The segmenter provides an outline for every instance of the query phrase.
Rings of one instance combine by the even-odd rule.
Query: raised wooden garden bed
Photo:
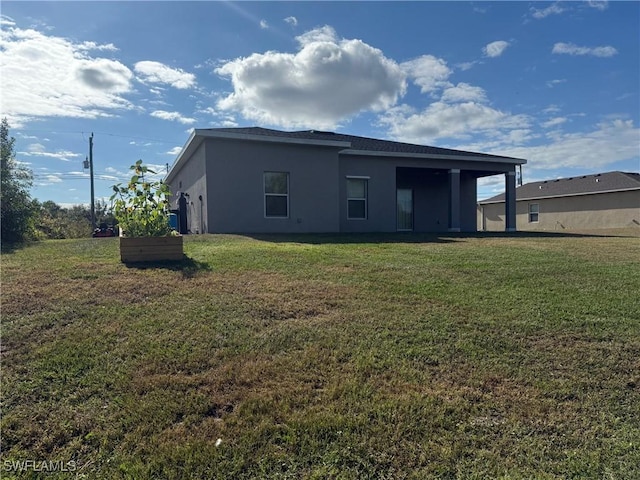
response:
[[[121,237],[119,238],[120,244],[120,249],[121,261],[125,263],[161,261],[172,260],[183,260],[183,236],[149,237]]]

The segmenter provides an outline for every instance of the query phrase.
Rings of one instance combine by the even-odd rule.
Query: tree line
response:
[[[0,138],[1,162],[0,181],[1,239],[2,245],[13,245],[35,240],[73,238],[90,237],[92,233],[91,212],[89,207],[81,205],[65,208],[52,201],[41,202],[31,198],[30,193],[33,178],[32,173],[27,167],[16,160],[14,147],[15,139],[9,135],[9,124],[5,117],[0,123]],[[107,203],[99,200],[95,203],[95,215],[97,224],[105,223],[112,226],[114,220],[109,211]]]

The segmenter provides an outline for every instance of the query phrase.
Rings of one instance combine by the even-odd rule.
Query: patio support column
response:
[[[516,176],[515,171],[506,172],[505,177],[505,232],[516,232]]]
[[[460,169],[449,169],[449,219],[448,232],[461,232],[460,215]]]

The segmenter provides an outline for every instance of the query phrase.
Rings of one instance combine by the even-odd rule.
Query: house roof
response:
[[[617,171],[602,173],[534,182],[528,183],[516,188],[516,201],[594,194],[633,190],[640,190],[640,174]],[[503,203],[506,195],[503,193],[482,201],[479,204]]]
[[[313,145],[339,149],[341,155],[354,155],[417,158],[471,161],[479,161],[510,164],[524,164],[527,160],[496,155],[391,141],[324,131],[313,130],[295,131],[282,131],[257,127],[241,127],[233,128],[195,129],[178,155],[165,179],[168,183],[185,162],[206,138],[222,138],[243,140]]]
[[[502,159],[511,161],[518,160],[525,164],[524,160],[509,157],[429,146],[377,139],[325,131],[314,130],[292,131],[282,131],[257,127],[241,127],[237,128],[220,128],[201,130],[205,131],[236,134],[257,135],[287,139],[296,139],[316,141],[345,142],[351,144],[345,153],[349,151],[376,152],[382,152],[392,154],[413,154],[474,157],[480,159]]]

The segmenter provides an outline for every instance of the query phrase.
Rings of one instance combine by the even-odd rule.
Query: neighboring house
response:
[[[606,173],[587,175],[528,183],[516,188],[516,225],[518,230],[574,230],[608,228],[640,227],[640,174],[615,171]],[[478,203],[478,229],[490,231],[503,229],[505,223],[504,212],[505,194],[501,194]]]
[[[513,158],[395,142],[314,130],[289,132],[253,127],[202,129],[195,129],[164,180],[170,185],[175,200],[184,194],[187,200],[187,225],[191,233],[292,233],[313,232],[476,231],[477,178],[499,174],[505,175],[505,188],[510,194],[506,207],[507,231],[515,230],[515,167],[527,161]]]

